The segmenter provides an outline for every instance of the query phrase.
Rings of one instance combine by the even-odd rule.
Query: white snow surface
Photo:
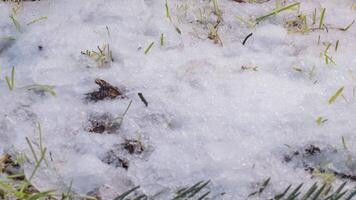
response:
[[[285,21],[296,17],[296,11],[286,11],[262,21],[252,29],[236,20],[236,15],[247,19],[260,16],[273,10],[277,4],[272,0],[265,3],[239,3],[229,0],[218,0],[223,20],[217,29],[223,45],[216,44],[207,38],[209,31],[207,24],[214,24],[213,3],[207,0],[168,0],[172,22],[165,15],[165,0],[44,0],[33,2],[23,2],[16,16],[21,25],[21,32],[17,31],[9,16],[14,3],[0,3],[0,37],[13,36],[15,40],[0,39],[0,153],[11,151],[25,152],[32,159],[25,137],[38,142],[37,122],[41,123],[43,144],[51,154],[51,159],[47,158],[52,170],[42,167],[34,180],[34,185],[41,190],[66,188],[72,182],[75,193],[85,194],[98,188],[104,188],[108,199],[137,185],[141,185],[141,191],[151,195],[166,189],[174,190],[178,187],[204,180],[211,180],[210,188],[214,194],[226,192],[220,199],[245,199],[253,191],[256,183],[270,177],[272,185],[268,192],[278,191],[290,184],[296,185],[303,182],[309,185],[315,181],[304,169],[283,161],[284,154],[290,150],[286,145],[297,149],[312,143],[342,148],[341,136],[345,138],[350,152],[355,152],[356,108],[354,91],[356,76],[355,71],[356,29],[353,25],[347,32],[334,29],[312,31],[305,34],[288,32],[284,25]],[[317,27],[321,9],[326,7],[325,22],[326,27],[346,27],[356,16],[352,0],[301,0],[300,12],[307,14],[310,24],[313,11],[317,10]],[[106,153],[116,148],[126,139],[139,139],[146,147],[142,155],[121,154],[130,161],[128,170],[106,164],[101,160]],[[87,132],[88,117],[94,113],[121,116],[131,99],[132,103],[118,132],[98,134]],[[93,81],[98,77],[125,91],[126,98],[86,103],[84,95],[99,88]],[[115,61],[100,68],[80,51],[93,50],[104,44],[109,44]],[[22,87],[34,84],[54,85],[57,96],[39,95]],[[9,91],[4,77],[11,75],[11,66],[15,66],[15,90]],[[326,64],[323,56],[326,42],[332,43],[329,52],[336,64]],[[344,87],[343,97],[339,96],[334,104],[328,104],[328,100],[340,87]],[[145,106],[138,97],[137,92],[142,92],[149,104]],[[49,18],[30,25],[25,24],[42,16]],[[202,23],[197,23],[200,8],[205,16]],[[241,70],[241,66],[258,67],[257,71]],[[254,35],[242,46],[242,41],[251,31]],[[319,116],[329,120],[319,125],[315,122]],[[151,42],[155,43],[146,55],[145,50]],[[160,35],[164,34],[164,45],[160,45]],[[32,168],[29,163],[25,168],[29,174]],[[334,50],[337,39],[339,43],[338,51]],[[301,68],[302,72],[296,71],[294,67]],[[182,30],[180,35],[175,26]]]

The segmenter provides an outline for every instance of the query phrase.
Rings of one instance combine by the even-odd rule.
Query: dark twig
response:
[[[147,107],[148,106],[148,102],[147,101],[144,97],[142,93],[138,93],[138,95],[141,100],[145,105]]]
[[[251,34],[248,34],[242,43],[244,46],[246,42],[253,34],[253,33],[249,33]]]

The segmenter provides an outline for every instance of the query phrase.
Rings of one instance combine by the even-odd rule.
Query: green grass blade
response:
[[[323,29],[322,28],[324,24],[324,20],[326,8],[323,8],[320,19],[319,25],[319,29]]]
[[[344,199],[346,200],[350,200],[356,195],[356,191],[354,191],[346,198]]]
[[[115,200],[124,200],[127,196],[135,191],[141,187],[139,186],[137,186],[125,192],[119,196],[114,199]]]
[[[339,30],[343,31],[347,31],[355,22],[355,20],[353,20],[348,26],[344,28],[340,28]]]
[[[307,200],[316,190],[318,188],[316,183],[314,183],[310,188],[303,196],[301,200]]]
[[[256,23],[260,23],[259,22],[264,20],[271,16],[273,16],[283,11],[293,9],[295,7],[300,5],[300,3],[298,2],[296,3],[290,4],[284,7],[276,9],[265,15],[261,16],[257,18],[256,19]]]
[[[326,186],[326,184],[323,184],[321,188],[317,191],[311,200],[318,200],[318,199],[322,193]]]
[[[333,96],[332,95],[328,101],[329,104],[331,104],[335,102],[339,96],[341,96],[344,89],[344,87],[340,87],[342,88],[339,88]]]
[[[274,198],[274,200],[278,200],[284,197],[287,193],[291,187],[293,185],[289,185],[284,191],[284,192],[281,193],[276,195]]]
[[[154,42],[151,42],[147,48],[145,49],[144,54],[147,54],[153,46],[154,44]]]

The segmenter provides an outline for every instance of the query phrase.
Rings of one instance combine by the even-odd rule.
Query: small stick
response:
[[[148,106],[148,102],[147,101],[144,97],[142,93],[138,93],[138,95],[141,100],[145,105],[147,107]]]
[[[251,33],[247,35],[242,44],[245,45],[246,41],[254,34],[252,33]]]

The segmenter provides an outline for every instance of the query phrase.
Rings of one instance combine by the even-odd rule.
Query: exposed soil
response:
[[[308,160],[320,160],[320,155],[326,152],[330,152],[330,150],[321,148],[316,145],[310,144],[304,148],[300,151],[295,151],[290,154],[286,154],[283,159],[287,163],[291,162],[292,161],[300,162],[305,171],[306,171],[312,174],[317,171],[317,172],[324,173],[330,173],[341,179],[346,179],[352,181],[356,181],[356,175],[353,174],[349,172],[343,172],[336,169],[321,165],[316,165],[312,163],[307,161]],[[337,149],[335,149],[331,150],[335,153],[338,153]]]
[[[106,163],[107,164],[116,167],[114,168],[119,168],[119,167],[123,168],[127,170],[129,167],[129,161],[125,159],[120,157],[114,150],[110,150],[110,151],[106,153],[106,154],[102,160],[102,162]]]
[[[90,116],[88,121],[89,121],[90,124],[88,130],[90,132],[96,133],[100,133],[101,134],[105,132],[109,134],[113,134],[113,133],[117,132],[120,127],[120,124],[116,122],[114,117],[110,114],[108,113],[104,113],[106,114],[94,115]]]
[[[128,153],[133,154],[142,154],[144,152],[145,148],[142,143],[141,141],[137,140],[130,139],[132,140],[126,139],[124,143],[122,145],[123,147]]]
[[[96,79],[95,82],[100,87],[99,90],[94,91],[86,94],[86,98],[87,100],[95,102],[106,99],[114,99],[120,97],[122,98],[123,97],[123,93],[118,89],[118,87],[113,86],[107,82],[101,79]]]
[[[20,175],[12,179],[17,180],[24,180],[25,178],[25,176],[20,174],[24,174],[23,169],[20,165],[14,162],[11,155],[7,154],[3,155],[5,156],[0,157],[0,173],[4,173],[8,175]]]

